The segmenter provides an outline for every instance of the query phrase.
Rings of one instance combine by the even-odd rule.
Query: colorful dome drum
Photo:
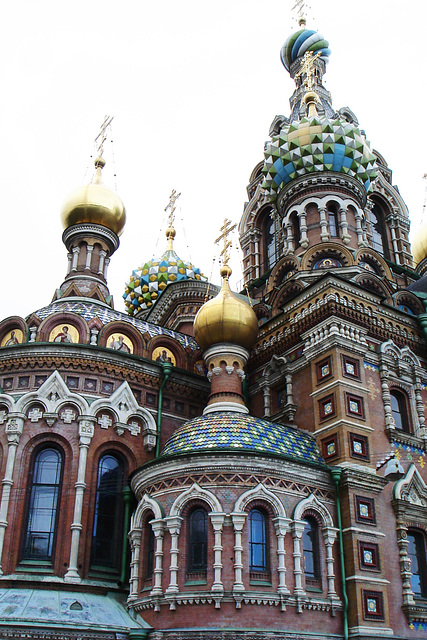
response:
[[[262,171],[264,178],[263,187],[268,193],[271,201],[275,200],[278,194],[288,183],[297,178],[315,172],[332,172],[345,174],[359,181],[368,193],[377,175],[376,161],[368,143],[357,126],[336,115],[333,119],[318,114],[315,106],[318,99],[310,78],[307,84],[307,90],[303,100],[308,108],[308,115],[290,123],[283,124],[278,134],[273,136],[266,144],[264,165]],[[310,73],[309,68],[309,60],[318,58],[326,63],[330,53],[327,42],[321,34],[312,30],[302,29],[288,38],[281,49],[281,61],[289,72],[292,64],[299,59],[306,62],[307,77]]]

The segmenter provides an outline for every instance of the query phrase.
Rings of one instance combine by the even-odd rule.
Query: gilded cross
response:
[[[168,219],[168,224],[170,228],[173,224],[174,220],[174,212],[176,208],[175,204],[177,199],[181,196],[181,193],[177,194],[175,189],[173,189],[171,193],[169,202],[167,206],[166,206],[164,210],[165,212],[169,209],[171,210],[170,211]]]
[[[112,121],[115,116],[105,116],[103,123],[102,123],[100,132],[95,139],[95,143],[97,144],[97,148],[98,156],[101,157],[103,156],[104,148],[104,144],[106,140],[106,132]]]
[[[302,64],[300,69],[295,75],[295,79],[305,73],[306,77],[303,83],[307,91],[311,91],[313,89],[314,81],[313,74],[314,68],[314,61],[321,56],[321,52],[317,52],[314,56],[312,51],[307,51],[304,55]]]
[[[220,228],[221,234],[215,241],[216,244],[219,244],[222,239],[223,241],[223,248],[220,254],[223,261],[223,265],[227,265],[229,260],[229,254],[228,250],[232,243],[228,239],[229,234],[237,227],[237,223],[231,226],[232,222],[225,217],[223,226]]]

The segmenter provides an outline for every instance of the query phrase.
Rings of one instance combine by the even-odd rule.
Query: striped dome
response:
[[[291,65],[298,57],[302,57],[308,51],[315,53],[321,52],[320,58],[327,63],[330,54],[329,43],[324,39],[323,35],[315,31],[307,29],[302,29],[288,37],[281,50],[281,60],[286,69],[289,71]]]

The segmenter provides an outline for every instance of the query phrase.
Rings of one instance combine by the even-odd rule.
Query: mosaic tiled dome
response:
[[[173,249],[167,249],[160,258],[151,260],[132,272],[129,280],[126,284],[125,292],[123,295],[128,312],[131,315],[150,308],[170,282],[192,279],[207,281],[206,277],[195,267],[190,263],[181,260]]]
[[[318,451],[315,440],[309,435],[299,430],[272,423],[266,420],[239,413],[227,412],[216,412],[195,418],[180,427],[166,443],[162,452],[162,456],[192,453],[200,451],[232,451],[275,455],[302,462],[317,464],[324,464],[323,460]]]
[[[268,190],[272,201],[276,198],[277,193],[288,183],[294,179],[309,173],[331,171],[346,174],[360,181],[368,192],[377,174],[377,169],[374,156],[371,152],[369,144],[362,135],[358,127],[346,121],[338,119],[332,120],[317,115],[310,117],[304,117],[298,122],[284,125],[279,134],[274,136],[266,145],[264,165],[262,171],[265,177],[263,187]]]
[[[308,51],[315,53],[321,52],[320,58],[326,62],[330,54],[329,43],[324,39],[323,35],[315,31],[307,29],[302,29],[297,32],[289,36],[285,42],[281,50],[281,59],[284,66],[289,71],[291,65],[298,57],[302,57]]]

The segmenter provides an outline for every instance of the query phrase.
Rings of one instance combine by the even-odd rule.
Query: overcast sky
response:
[[[173,187],[182,193],[177,211],[175,248],[182,259],[190,259],[210,278],[216,238],[225,216],[237,223],[242,213],[249,175],[261,158],[271,122],[276,114],[289,115],[289,98],[295,85],[279,60],[280,49],[287,36],[297,28],[289,0],[217,0],[109,1],[14,0],[3,7],[0,47],[1,90],[0,147],[2,241],[0,255],[1,290],[0,317],[26,315],[47,304],[64,279],[67,262],[60,221],[61,206],[70,191],[91,179],[95,137],[106,113],[114,116],[112,133],[105,147],[105,182],[117,190],[127,209],[127,224],[109,269],[109,284],[118,310],[125,310],[121,296],[130,271],[166,248],[164,210]],[[421,215],[425,194],[427,165],[426,82],[425,28],[427,17],[427,1],[369,0],[346,1],[312,0],[307,26],[323,33],[332,51],[325,80],[335,108],[350,106],[373,146],[384,156],[407,203],[414,228]],[[216,261],[212,281],[220,281]],[[234,282],[240,277],[236,265]]]

